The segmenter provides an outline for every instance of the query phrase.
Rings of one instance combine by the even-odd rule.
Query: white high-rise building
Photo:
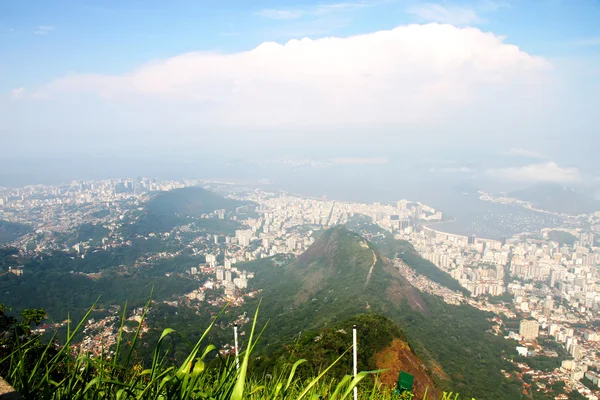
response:
[[[249,245],[250,243],[250,236],[248,235],[243,235],[238,238],[238,242],[240,246],[244,246],[245,247]]]
[[[537,338],[539,334],[539,323],[534,320],[522,320],[520,323],[520,327],[519,332],[521,336],[522,336],[524,340],[533,340]]]
[[[223,281],[224,279],[224,270],[220,268],[217,268],[216,273],[216,277],[218,281]]]

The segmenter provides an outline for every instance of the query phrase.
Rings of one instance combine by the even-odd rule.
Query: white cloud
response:
[[[328,161],[336,165],[384,165],[389,163],[389,159],[385,157],[360,158],[354,157],[344,157],[342,158],[337,158],[329,159]]]
[[[274,9],[264,9],[257,12],[256,15],[265,18],[281,20],[295,19],[301,17],[306,13],[302,10],[296,9],[297,10]]]
[[[56,29],[52,26],[39,26],[34,32],[34,34],[39,35],[45,35],[50,33]]]
[[[24,98],[26,93],[26,89],[22,87],[14,89],[11,92],[11,96],[14,100],[15,99],[19,100]]]
[[[385,3],[390,0],[380,0],[376,1],[363,1],[321,4],[312,7],[304,8],[282,9],[262,9],[255,13],[258,16],[265,18],[280,20],[289,20],[309,16],[317,17],[337,13],[350,11],[379,5]]]
[[[562,168],[554,162],[546,162],[548,163],[531,164],[526,166],[494,169],[487,170],[485,174],[492,178],[514,182],[535,182],[558,183],[571,183],[581,181],[581,174],[578,168],[570,167]]]
[[[445,6],[433,3],[426,3],[410,7],[407,12],[417,17],[420,21],[446,23],[459,26],[472,25],[482,24],[484,21],[477,13],[474,9],[460,6]]]
[[[486,101],[502,102],[504,95],[506,104],[518,104],[518,99],[538,90],[550,65],[545,59],[526,54],[516,46],[504,43],[504,38],[472,28],[461,29],[450,25],[429,24],[403,26],[390,30],[343,38],[334,38],[292,40],[283,45],[268,41],[249,51],[227,54],[203,52],[189,53],[145,65],[124,75],[81,74],[60,78],[36,90],[39,99],[44,96],[57,99],[69,95],[91,94],[114,101],[135,103],[134,98],[144,98],[162,108],[168,101],[178,105],[185,104],[194,110],[187,115],[190,124],[198,123],[228,126],[300,126],[320,124],[337,125],[364,123],[394,124],[432,122],[461,109],[472,111],[469,106]]]
[[[546,157],[545,156],[537,152],[521,148],[513,148],[504,154],[511,156],[514,156],[532,158],[542,159]]]

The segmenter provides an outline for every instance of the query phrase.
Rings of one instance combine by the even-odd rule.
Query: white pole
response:
[[[355,324],[353,327],[353,376],[356,377],[357,375],[357,329]],[[357,389],[356,385],[353,389],[353,394],[354,400],[357,400]]]
[[[238,347],[238,340],[237,323],[235,323],[234,326],[234,345],[236,364],[236,370],[239,370],[239,366]]]

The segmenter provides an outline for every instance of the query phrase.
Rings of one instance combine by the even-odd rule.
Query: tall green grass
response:
[[[132,362],[132,355],[150,303],[149,301],[128,350],[124,353],[124,327],[127,309],[123,308],[118,340],[111,358],[104,356],[93,358],[86,354],[73,355],[72,346],[75,336],[80,332],[93,307],[73,329],[68,323],[66,339],[56,352],[55,340],[51,340],[33,368],[26,366],[23,360],[31,347],[29,342],[20,343],[12,354],[0,362],[9,362],[9,373],[5,378],[26,399],[76,400],[81,399],[138,399],[142,400],[229,399],[235,400],[282,399],[352,399],[353,388],[369,375],[377,374],[382,371],[362,371],[355,377],[348,375],[341,379],[334,379],[327,376],[328,371],[349,352],[342,354],[328,367],[311,379],[299,379],[295,373],[307,360],[299,360],[280,371],[258,377],[252,375],[249,369],[250,356],[262,333],[257,331],[258,307],[255,313],[246,349],[240,354],[241,362],[238,370],[234,358],[222,359],[219,367],[207,368],[207,357],[212,357],[217,349],[206,340],[218,317],[209,325],[181,365],[172,365],[168,363],[163,345],[167,337],[178,334],[175,330],[168,328],[164,329],[154,349],[151,366],[146,369]],[[417,399],[410,394],[399,395],[388,389],[381,388],[376,383],[370,386],[361,385],[359,399]],[[457,400],[454,394],[445,394],[444,399]]]

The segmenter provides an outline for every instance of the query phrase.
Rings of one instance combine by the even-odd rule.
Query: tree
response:
[[[40,357],[52,357],[55,353],[51,346],[45,354],[44,351],[48,346],[41,341],[41,336],[32,331],[32,326],[39,326],[45,317],[45,310],[34,308],[23,310],[20,314],[20,319],[14,316],[9,314],[10,309],[5,305],[0,303],[0,376],[6,376],[11,360],[11,355],[22,358],[25,367],[32,367]]]

